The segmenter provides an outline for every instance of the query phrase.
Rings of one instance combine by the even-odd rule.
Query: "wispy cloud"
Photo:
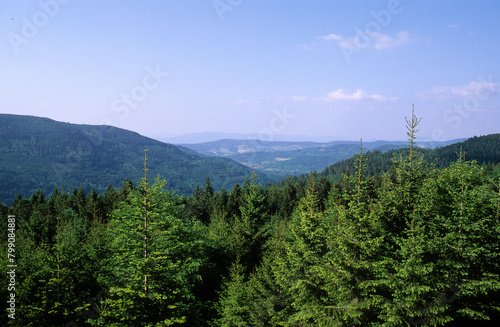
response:
[[[500,87],[490,80],[491,81],[483,80],[479,81],[473,81],[467,85],[459,86],[439,86],[435,87],[429,92],[425,92],[417,93],[416,95],[421,98],[436,98],[445,99],[457,97],[477,96],[487,92],[492,93],[500,92]]]
[[[300,102],[305,101],[309,98],[306,96],[292,96],[292,101],[296,102]]]
[[[258,106],[267,102],[277,102],[282,104],[286,102],[316,104],[340,101],[349,102],[363,101],[386,102],[394,102],[399,99],[396,97],[389,97],[378,94],[370,94],[361,88],[351,93],[341,88],[339,88],[323,96],[313,97],[315,96],[281,96],[273,98],[267,98],[263,101],[252,101],[238,100],[233,102],[233,104],[240,105],[245,105],[251,107]]]
[[[322,102],[345,101],[365,101],[388,102],[394,102],[399,99],[396,97],[389,97],[377,94],[370,94],[362,89],[358,89],[351,93],[341,88],[340,88],[328,93],[324,96],[317,97],[303,96],[294,96],[289,99],[294,102],[303,102],[307,101],[312,102]]]
[[[361,89],[357,89],[355,92],[351,93],[346,92],[345,90],[340,88],[327,94],[324,100],[329,101],[362,101],[366,100],[379,101],[385,102],[386,101],[395,101],[398,99],[395,97],[387,97],[382,95],[376,94],[369,94],[365,91]]]
[[[318,42],[312,42],[310,43],[302,43],[297,45],[297,48],[307,51],[311,51],[316,49],[318,45]]]
[[[343,36],[338,34],[332,34],[334,33],[324,36],[321,36],[317,37],[325,41],[341,41],[343,38]]]
[[[240,99],[232,102],[235,105],[242,106],[246,106],[252,108],[254,108],[259,106],[264,102],[260,100],[258,101],[253,101]]]
[[[456,24],[447,24],[446,27],[453,29],[459,29],[460,27],[460,25]]]
[[[378,50],[390,49],[401,46],[408,43],[416,38],[407,31],[400,31],[396,36],[392,37],[386,34],[380,32],[362,33],[364,32],[358,33],[354,36],[347,37],[339,34],[334,34],[334,33],[317,37],[326,42],[336,42],[340,48],[353,49],[370,48]]]

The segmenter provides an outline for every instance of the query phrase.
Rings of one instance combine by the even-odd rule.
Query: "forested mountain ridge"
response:
[[[417,148],[417,150],[423,157],[426,162],[434,164],[440,168],[444,168],[455,162],[462,148],[466,160],[471,161],[475,160],[480,165],[494,166],[500,164],[500,133],[482,136],[475,136],[464,141],[433,149]],[[367,158],[365,176],[372,176],[376,174],[381,174],[387,171],[393,166],[393,159],[408,155],[408,147],[390,150],[385,152],[376,149],[367,152],[363,144],[364,153],[364,157]],[[355,165],[356,158],[352,157],[346,160],[343,160],[325,168],[317,175],[321,178],[327,178],[331,180],[338,180],[345,173],[354,174],[356,170]],[[302,180],[307,179],[307,176],[302,176]],[[360,145],[358,144],[358,152]]]
[[[59,122],[46,118],[4,114],[0,114],[0,202],[9,203],[19,191],[24,196],[28,196],[40,188],[45,194],[49,194],[55,189],[64,186],[68,189],[83,187],[86,192],[93,188],[102,193],[110,184],[117,188],[128,178],[136,183],[142,176],[142,160],[145,148],[149,150],[149,168],[152,175],[160,174],[168,180],[168,188],[187,194],[192,192],[197,184],[203,184],[208,176],[216,188],[224,187],[229,188],[237,182],[243,183],[246,177],[251,173],[250,169],[229,159],[203,156],[189,149],[165,143],[142,136],[137,133],[109,126],[80,125]]]

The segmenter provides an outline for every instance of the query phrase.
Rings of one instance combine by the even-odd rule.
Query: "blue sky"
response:
[[[362,139],[402,140],[406,138],[405,117],[409,117],[414,103],[416,115],[421,118],[419,138],[438,141],[500,132],[500,1],[464,1],[391,1],[198,0],[99,1],[55,0],[26,1],[0,0],[0,112],[41,116],[72,123],[106,124],[128,129],[153,137],[170,136],[210,131],[253,134],[268,141],[291,137],[307,140]]]

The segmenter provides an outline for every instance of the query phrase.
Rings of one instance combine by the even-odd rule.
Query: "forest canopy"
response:
[[[119,190],[112,187],[101,193],[76,188],[71,192],[57,190],[48,196],[39,190],[28,198],[18,196],[10,207],[0,205],[2,218],[1,259],[7,267],[7,216],[15,215],[16,253],[16,319],[9,319],[7,309],[1,317],[4,326],[355,326],[461,326],[465,325],[492,326],[500,322],[500,171],[497,160],[468,161],[465,149],[455,151],[453,161],[446,165],[427,160],[425,151],[414,146],[419,119],[413,116],[407,122],[409,148],[391,157],[389,167],[372,174],[366,172],[376,154],[365,155],[361,142],[359,154],[350,161],[350,171],[335,179],[315,172],[305,176],[305,181],[289,178],[278,184],[261,186],[253,173],[241,185],[237,183],[229,190],[214,188],[209,178],[189,196],[180,196],[166,189],[164,179],[149,177],[146,157],[142,179],[136,184],[127,179]],[[0,292],[3,299],[9,298],[7,278],[3,278]]]

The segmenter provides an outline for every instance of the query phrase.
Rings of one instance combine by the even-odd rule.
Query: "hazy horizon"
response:
[[[93,124],[77,123],[66,121],[57,120],[46,116],[24,115],[20,116],[26,116],[51,119],[57,122],[80,125],[99,126],[110,126],[138,133],[143,136],[147,137],[167,143],[178,144],[190,144],[205,143],[227,139],[234,140],[253,140],[267,142],[310,142],[317,143],[340,142],[360,142],[358,141],[369,142],[383,141],[392,142],[407,142],[407,137],[394,139],[366,138],[351,139],[339,138],[335,139],[328,136],[320,135],[296,135],[278,134],[274,135],[272,139],[267,139],[261,134],[257,133],[253,134],[231,133],[212,131],[172,135],[158,134],[160,135],[149,134],[145,134],[126,128],[104,124]],[[487,135],[485,134],[479,134],[468,137],[445,139],[438,141],[431,138],[425,138],[419,137],[417,131],[417,142],[443,142],[461,140],[476,136]],[[20,114],[4,113],[0,112],[0,114],[15,115]]]
[[[254,140],[269,141],[261,139],[258,134],[242,134],[234,133],[212,132],[202,132],[198,133],[190,133],[186,134],[169,136],[161,135],[153,135],[147,136],[155,139],[175,144],[190,144],[203,143],[227,139],[238,140]],[[406,142],[405,136],[398,139],[358,138],[359,139],[333,139],[327,136],[295,135],[288,135],[277,135],[276,138],[271,141],[282,142],[309,142],[326,143],[335,141],[358,142],[362,139],[363,142],[374,142],[378,141],[399,142]],[[435,141],[430,138],[419,138],[417,134],[417,142],[426,142]],[[465,138],[453,138],[451,139],[441,140],[443,141],[451,141]],[[477,137],[481,135],[473,135]]]

